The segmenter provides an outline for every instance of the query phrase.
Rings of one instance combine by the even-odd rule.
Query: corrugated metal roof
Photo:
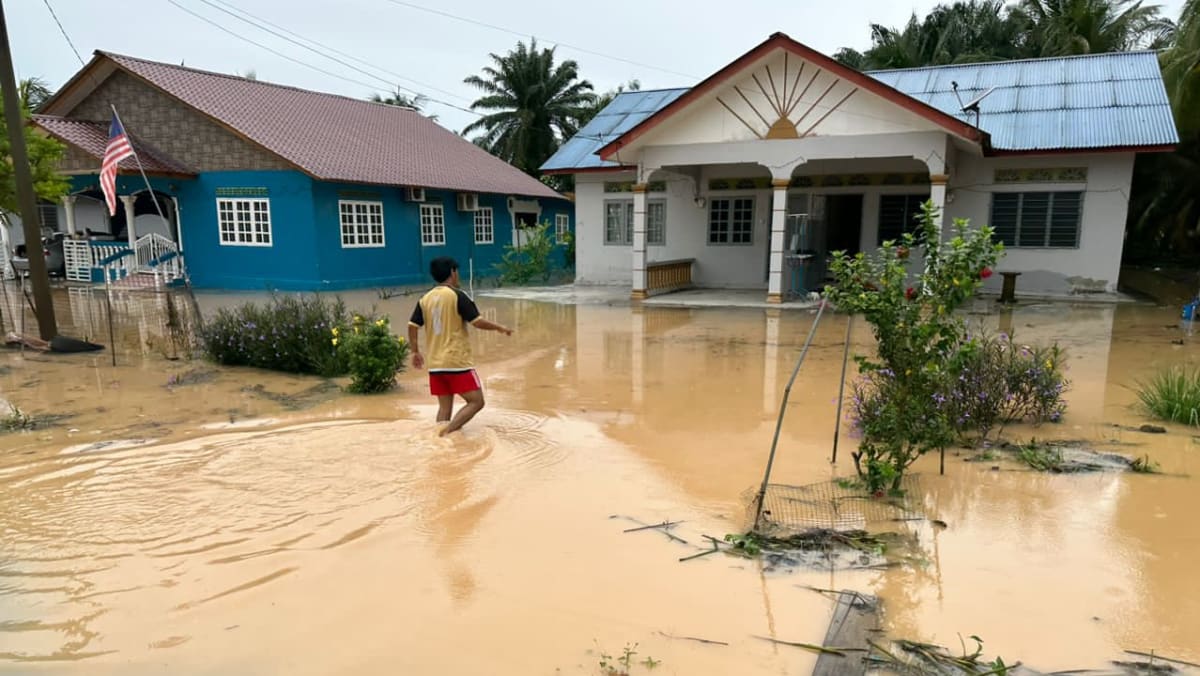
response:
[[[979,127],[990,135],[993,149],[1017,151],[1101,149],[1115,147],[1160,146],[1180,142],[1155,52],[1131,52],[868,72],[870,76],[922,102],[974,125],[974,113],[962,113],[959,97],[967,103],[994,86],[995,90],[980,103]],[[624,92],[542,166],[542,170],[586,169],[616,165],[601,161],[596,151],[689,90],[676,89],[653,92]]]
[[[1000,150],[1082,150],[1114,147],[1171,145],[1179,141],[1155,52],[1132,52],[869,72],[871,76],[911,96],[973,124],[975,115],[961,112],[952,82],[959,83],[958,95],[967,103],[992,87],[997,88],[980,103],[979,127],[990,134],[993,148]]]
[[[588,169],[620,166],[616,162],[602,161],[596,153],[599,149],[622,135],[627,131],[689,90],[683,89],[672,89],[622,92],[594,118],[570,139],[540,168],[544,171]]]

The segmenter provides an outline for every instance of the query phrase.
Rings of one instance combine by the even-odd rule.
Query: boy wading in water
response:
[[[448,257],[439,257],[430,262],[430,272],[438,286],[426,293],[417,304],[408,325],[408,339],[413,351],[413,365],[419,369],[428,366],[431,393],[438,399],[439,407],[437,418],[438,423],[450,423],[439,433],[442,437],[460,429],[483,409],[485,404],[481,382],[474,368],[467,330],[467,323],[481,330],[490,330],[512,335],[511,329],[482,318],[476,304],[459,288],[460,279],[457,261]],[[421,328],[425,329],[428,346],[428,359],[420,350],[418,335]],[[457,394],[467,402],[452,419],[453,402]]]

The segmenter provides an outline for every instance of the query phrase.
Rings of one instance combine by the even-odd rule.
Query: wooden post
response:
[[[5,120],[9,137],[16,189],[24,230],[30,278],[32,282],[36,317],[38,322],[40,338],[47,342],[58,335],[47,268],[41,242],[40,222],[25,140],[25,119],[22,113],[19,94],[15,79],[3,5],[0,1],[0,91],[3,95]]]

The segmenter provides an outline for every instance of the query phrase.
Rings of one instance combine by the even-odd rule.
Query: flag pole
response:
[[[140,161],[140,157],[133,142],[128,130],[125,126],[119,115],[115,106],[110,104],[114,115],[124,132],[129,143],[130,149],[137,165],[139,172],[142,177],[149,192],[157,212],[160,217],[167,232],[172,232],[168,222],[159,204],[158,199]],[[127,228],[133,225],[127,224]]]

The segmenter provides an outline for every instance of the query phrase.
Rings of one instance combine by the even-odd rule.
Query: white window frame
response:
[[[495,232],[494,209],[491,207],[483,207],[474,212],[474,242],[477,244],[493,244],[495,241]]]
[[[386,240],[382,201],[339,200],[338,207],[340,230],[340,239],[342,248],[385,248]],[[379,219],[378,223],[372,223],[370,217],[377,214]],[[379,228],[377,232],[372,232],[375,227]],[[350,221],[345,220],[347,216],[351,217]],[[377,235],[379,241],[373,241]],[[349,237],[351,243],[346,243]]]
[[[444,246],[446,242],[444,208],[443,204],[421,204],[419,210],[419,221],[422,246]]]
[[[555,227],[556,243],[561,244],[565,243],[570,231],[570,214],[560,213],[555,215]]]
[[[604,200],[603,207],[604,245],[609,246],[631,246],[633,229],[633,199],[628,199]],[[621,229],[618,238],[610,238],[609,224],[608,220],[610,205],[620,205],[621,213],[627,220],[617,226]]]
[[[646,246],[666,246],[667,211],[667,204],[666,200],[656,199],[647,201],[646,220]],[[661,206],[661,226],[658,239],[652,238],[652,221],[651,214],[653,209]]]
[[[710,197],[709,202],[708,215],[706,231],[706,245],[711,246],[753,246],[755,237],[755,214],[757,207],[757,197],[742,195],[723,195]],[[750,202],[749,237],[747,241],[733,242],[734,215],[736,208],[736,203],[742,200]],[[728,201],[729,228],[724,241],[713,241],[713,212],[718,201]]]
[[[220,197],[216,199],[219,244],[225,246],[273,247],[273,238],[269,198]],[[240,231],[238,215],[244,212],[249,215],[249,229],[244,232]],[[255,220],[255,216],[260,213],[265,214],[265,228],[260,227],[261,223]],[[229,214],[233,219],[227,222],[222,216]],[[245,242],[240,239],[243,234],[251,239]],[[261,211],[255,208],[260,205],[264,208]],[[264,236],[266,241],[257,241]]]

